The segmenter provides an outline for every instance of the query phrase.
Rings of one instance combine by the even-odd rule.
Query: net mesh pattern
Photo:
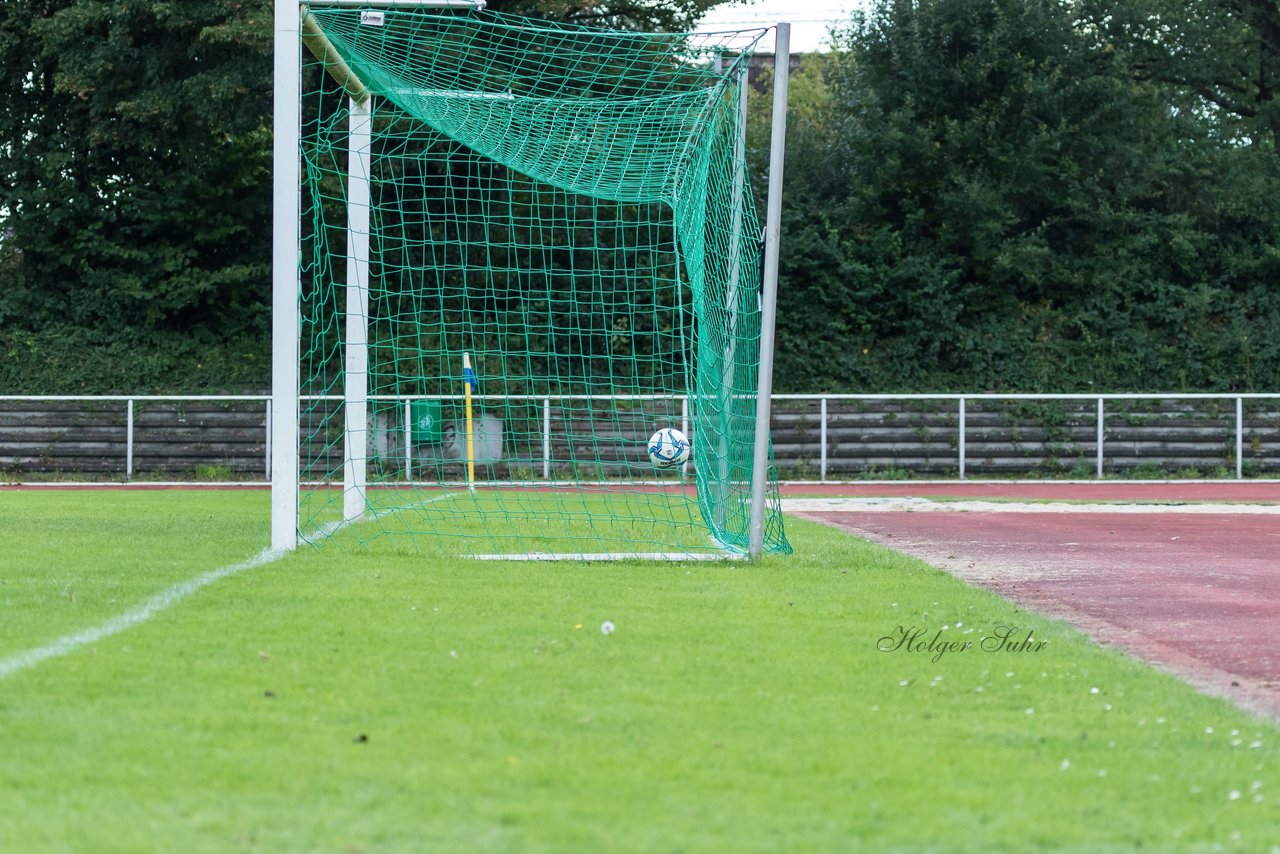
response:
[[[618,33],[482,12],[326,7],[304,13],[303,174],[301,531],[330,531],[342,516],[347,289],[349,129],[353,96],[370,110],[367,431],[349,437],[369,458],[360,536],[400,533],[448,553],[742,551],[747,545],[760,338],[761,234],[745,164],[740,81],[761,31],[711,35]],[[681,429],[692,441],[691,461],[672,470],[657,469],[647,456],[647,438],[663,426]],[[788,552],[771,468],[765,549]],[[474,367],[474,383],[464,378],[463,353]]]

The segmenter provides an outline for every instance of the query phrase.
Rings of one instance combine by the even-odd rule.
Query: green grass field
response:
[[[412,540],[387,536],[362,543],[352,532],[209,584],[129,629],[6,674],[6,665],[69,634],[100,625],[189,579],[251,557],[266,545],[266,492],[0,492],[0,805],[0,851],[780,851],[1270,850],[1280,843],[1280,730],[1043,618],[913,560],[821,527],[791,522],[795,556],[745,563],[490,563],[425,556]],[[942,654],[876,649],[901,626],[979,645]],[[1048,643],[1040,650],[982,650],[1002,625]]]
[[[663,552],[723,554],[701,521],[697,500],[690,495],[637,491],[620,486],[609,492],[599,491],[480,488],[473,493],[464,488],[369,489],[368,494],[369,519],[343,535],[364,542],[389,533],[400,537],[419,553],[449,557],[462,555],[550,553],[623,554]],[[332,529],[342,518],[342,489],[303,491],[300,503],[304,531]],[[726,502],[731,527],[745,527],[744,507],[735,502]]]

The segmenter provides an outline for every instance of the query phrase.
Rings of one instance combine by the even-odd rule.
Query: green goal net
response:
[[[475,556],[720,555],[747,551],[761,340],[761,230],[745,165],[745,75],[760,32],[716,34],[644,34],[583,28],[479,11],[319,6],[303,11],[301,258],[299,529],[305,538],[347,526],[361,538],[401,533],[426,550]],[[662,469],[650,459],[649,436],[668,427],[689,438],[688,460]],[[763,549],[788,553],[771,466]]]

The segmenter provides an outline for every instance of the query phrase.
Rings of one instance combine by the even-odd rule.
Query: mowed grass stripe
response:
[[[7,746],[0,768],[0,850],[582,850],[1029,850],[1037,847],[1265,850],[1277,842],[1277,729],[1118,653],[1095,648],[1076,632],[895,553],[814,525],[791,526],[797,555],[753,564],[490,564],[428,557],[403,538],[342,538],[209,586],[139,627],[6,680],[0,692],[0,724]],[[879,652],[876,642],[905,624],[972,639],[1013,624],[1048,644],[1037,652]]]

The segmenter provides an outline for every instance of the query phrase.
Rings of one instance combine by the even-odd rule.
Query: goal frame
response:
[[[304,37],[327,42],[322,34],[308,33],[304,22],[308,7],[335,6],[381,8],[461,9],[483,10],[486,0],[312,0],[302,5],[295,0],[274,0],[272,320],[272,391],[268,413],[271,448],[271,550],[284,553],[298,547],[300,407],[301,114]],[[370,190],[371,94],[348,67],[343,84],[350,99],[347,226],[348,230],[344,371],[343,524],[361,519],[365,512],[368,355],[367,340]],[[790,23],[777,23],[776,34],[769,165],[762,277],[760,354],[749,519],[749,557],[758,558],[763,550],[768,466],[787,95],[790,60]],[[745,105],[739,119],[745,127]]]

